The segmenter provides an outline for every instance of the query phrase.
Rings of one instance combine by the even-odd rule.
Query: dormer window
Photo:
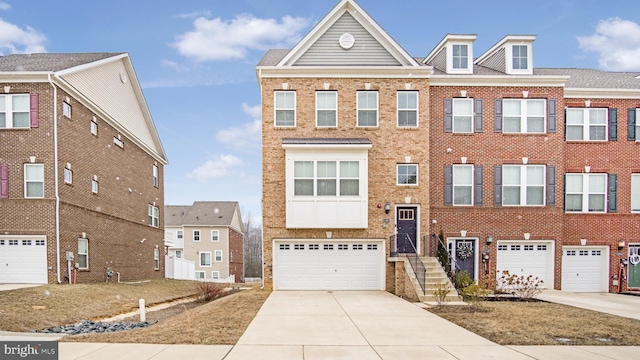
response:
[[[515,70],[524,70],[528,69],[528,65],[527,46],[525,45],[512,45],[512,68]]]
[[[452,67],[455,69],[468,69],[468,45],[464,44],[453,44],[452,47]]]

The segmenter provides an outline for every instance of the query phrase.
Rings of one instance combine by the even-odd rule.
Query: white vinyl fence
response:
[[[195,265],[193,261],[173,257],[165,256],[165,278],[177,279],[184,280],[195,280]]]

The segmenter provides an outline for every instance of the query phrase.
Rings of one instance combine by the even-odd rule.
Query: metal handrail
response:
[[[449,269],[445,268],[444,264],[441,264],[441,265],[445,271],[449,270],[448,273],[452,275],[451,276],[455,274],[461,270],[457,263],[449,251],[449,250],[442,240],[439,236],[436,236],[440,245],[444,248],[447,253],[447,256],[449,264]],[[436,256],[437,254],[437,249],[436,251]]]
[[[391,254],[398,254],[397,241],[399,235],[404,236],[413,251],[412,253],[403,253],[407,258],[416,277],[421,288],[423,295],[427,294],[425,288],[426,276],[426,269],[423,262],[418,255],[416,247],[411,240],[411,238],[408,234],[404,233],[400,233],[390,236],[390,243],[393,244],[393,250],[396,250]]]

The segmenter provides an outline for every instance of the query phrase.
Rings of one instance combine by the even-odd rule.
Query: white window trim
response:
[[[397,164],[396,169],[396,185],[399,186],[418,186],[419,184],[419,168],[418,164]],[[400,167],[415,167],[416,173],[416,183],[400,183],[399,180],[400,175],[399,171]]]
[[[475,169],[473,164],[454,164],[452,167],[452,206],[470,207],[474,206],[475,194],[474,189],[475,173]],[[471,183],[469,184],[471,196],[471,200],[469,204],[456,204],[455,200],[456,198],[456,191],[455,193],[456,185],[456,169],[460,169],[463,168],[471,168]],[[459,185],[466,187],[468,185]]]
[[[380,123],[380,118],[379,103],[380,103],[378,91],[372,90],[368,90],[364,91],[356,91],[356,128],[378,128]],[[376,113],[376,125],[360,125],[359,114],[359,110],[374,110],[371,108],[366,108],[360,109],[359,93],[376,93],[376,108],[375,106]]]
[[[630,200],[631,208],[631,212],[634,213],[640,213],[640,173],[632,173],[631,176],[631,202]],[[638,200],[636,206],[638,208],[634,210],[634,202],[633,200],[634,194],[637,195]],[[637,193],[634,193],[633,185],[635,181],[637,184]]]
[[[153,183],[154,187],[159,187],[159,169],[157,165],[152,165],[152,171]]]
[[[403,129],[408,128],[418,128],[419,126],[420,115],[419,110],[419,91],[397,91],[396,96],[396,124],[397,128]],[[413,109],[406,108],[402,109],[400,107],[400,94],[415,94],[416,100],[416,107]],[[416,117],[416,125],[402,125],[398,122],[400,122],[400,110],[405,111],[415,111]]]
[[[89,252],[88,239],[84,238],[78,238],[78,269],[82,269],[84,270],[89,269]],[[81,267],[80,264],[80,256],[82,255],[86,256],[86,267]],[[79,246],[81,241],[85,242],[86,244],[86,253],[81,253],[80,250],[80,246]]]
[[[160,259],[159,250],[158,248],[154,248],[154,254],[153,252],[154,258],[154,270],[159,270],[160,268]]]
[[[73,174],[72,170],[68,167],[65,167],[63,171],[63,173],[64,183],[68,184],[72,184],[73,182]]]
[[[204,271],[195,271],[195,279],[198,280],[205,280],[206,278],[206,272]],[[198,277],[198,274],[202,274],[202,277]]]
[[[210,251],[201,251],[199,252],[198,253],[198,263],[200,267],[211,267],[213,262],[212,256],[212,252]],[[203,265],[202,259],[202,255],[204,254],[208,254],[209,256],[209,265]]]
[[[220,272],[218,271],[212,271],[211,274],[212,279],[216,280],[219,279],[220,279]]]
[[[200,242],[201,240],[201,235],[202,235],[200,230],[193,230],[193,241],[196,242]],[[196,232],[197,234],[198,239],[196,241]]]
[[[502,166],[502,206],[507,207],[544,207],[546,204],[546,165],[524,165],[506,164]],[[517,186],[515,185],[505,185],[505,167],[520,167],[520,185],[516,185],[520,187],[520,204],[504,204],[505,188],[511,186]],[[527,183],[527,171],[531,168],[543,168],[542,183],[542,204],[538,204],[532,205],[526,204],[527,198],[527,186],[534,186]]]
[[[183,239],[184,237],[184,231],[182,230],[177,230],[176,235],[178,239]]]
[[[502,132],[505,134],[543,134],[547,133],[547,107],[548,105],[546,99],[538,99],[536,98],[528,99],[506,98],[502,100],[503,104],[502,123]],[[528,102],[533,100],[538,101],[543,101],[544,105],[543,114],[543,130],[540,132],[532,132],[528,131],[527,125],[528,111]],[[505,131],[505,118],[508,117],[506,113],[504,104],[505,100],[510,101],[520,101],[521,105],[520,124],[521,132],[511,132]]]
[[[279,128],[292,128],[296,127],[297,123],[297,96],[296,91],[288,90],[278,90],[274,92],[274,127]],[[283,108],[281,109],[277,107],[276,103],[277,103],[276,99],[278,93],[292,93],[294,98],[293,108]],[[293,125],[278,125],[277,122],[277,114],[276,116],[278,110],[286,110],[288,111],[293,110]]]
[[[181,250],[175,250],[175,257],[178,258],[182,258],[183,256],[183,251]]]
[[[5,110],[3,111],[5,114],[5,127],[0,128],[1,129],[28,129],[31,127],[30,117],[28,121],[27,126],[19,127],[14,126],[13,116],[15,112],[13,109],[13,103],[12,98],[20,96],[26,96],[28,100],[28,104],[26,111],[29,117],[30,115],[31,101],[30,94],[0,94],[0,101],[5,101]],[[25,112],[24,110],[20,112]]]
[[[316,109],[315,113],[316,119],[316,127],[321,128],[336,128],[338,125],[338,95],[337,91],[316,91]],[[325,94],[327,93],[331,93],[335,95],[336,106],[335,109],[320,109],[318,106],[318,95],[321,94]],[[334,125],[319,125],[318,122],[319,121],[318,116],[318,111],[320,111],[321,110],[327,111],[329,110],[333,110],[335,111],[336,119],[336,124]]]
[[[65,101],[63,101],[63,116],[64,116],[70,119],[72,115],[72,109],[70,104]]]
[[[92,179],[91,182],[91,190],[93,194],[98,194],[99,190],[99,183],[96,179]]]
[[[473,74],[473,49],[472,42],[453,42],[448,44],[447,45],[447,74]],[[466,68],[453,68],[453,49],[454,45],[462,45],[467,46],[467,64]]]
[[[90,131],[92,135],[97,136],[98,134],[98,125],[96,120],[91,120],[90,125]]]
[[[571,111],[582,110],[582,124],[569,124],[567,115],[565,121],[567,128],[574,126],[582,126],[582,139],[568,139],[565,141],[572,142],[605,142],[609,141],[609,113],[608,108],[567,108],[567,112]],[[592,125],[590,122],[590,110],[604,110],[605,116],[605,124],[600,124]],[[604,127],[605,131],[605,139],[601,140],[593,139],[589,139],[590,133],[590,128],[593,126]]]
[[[148,217],[149,225],[153,227],[159,227],[159,207],[149,204],[148,205]]]
[[[223,251],[221,250],[215,250],[215,258],[212,260],[215,262],[223,262]],[[219,261],[218,259],[219,256]]]
[[[44,177],[44,164],[38,163],[34,163],[36,164],[24,164],[24,197],[27,198],[44,198],[44,184],[45,186]],[[28,192],[27,185],[29,183],[41,183],[43,191],[42,190],[43,195],[41,196],[28,196]],[[27,179],[27,168],[29,167],[42,167],[43,177],[42,179]]]
[[[452,101],[451,127],[453,133],[457,133],[470,134],[474,133],[475,125],[475,112],[474,114],[475,108],[475,102],[473,98],[453,98]],[[469,113],[470,119],[470,131],[457,131],[455,126],[456,122],[456,102],[461,102],[463,101],[469,101],[471,104],[471,108],[470,106],[471,112]]]
[[[219,242],[220,240],[220,231],[218,230],[211,230],[211,241],[214,242]],[[216,234],[216,238],[218,239],[214,239],[214,234]]]
[[[532,47],[531,43],[508,43],[505,47],[506,62],[506,66],[507,74],[533,75],[533,66]],[[513,69],[513,46],[526,46],[527,50],[527,69]]]
[[[564,201],[566,205],[566,199],[567,195],[574,194],[582,194],[582,202],[581,211],[570,211],[565,208],[565,213],[572,214],[570,213],[581,214],[598,214],[607,213],[608,208],[607,204],[608,194],[608,174],[604,173],[567,173],[566,175],[574,176],[579,175],[582,177],[582,192],[570,192],[568,186],[565,187]],[[592,176],[604,176],[604,193],[593,193],[589,192],[589,178]],[[589,194],[600,195],[604,195],[604,202],[603,211],[589,211]],[[566,182],[566,176],[565,179]]]

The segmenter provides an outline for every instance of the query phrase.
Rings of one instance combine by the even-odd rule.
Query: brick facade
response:
[[[0,83],[0,87],[10,85],[10,93],[38,93],[39,127],[27,129],[1,129],[0,134],[0,164],[7,164],[9,168],[9,197],[0,201],[0,231],[6,235],[46,235],[47,249],[48,283],[57,283],[57,262],[60,261],[60,282],[68,283],[67,250],[76,256],[72,268],[78,260],[78,240],[84,233],[88,241],[88,269],[78,269],[76,276],[77,283],[105,281],[106,268],[110,268],[124,280],[164,278],[164,254],[162,209],[164,204],[163,177],[163,165],[123,134],[124,150],[115,145],[112,139],[120,133],[77,99],[58,87],[55,102],[53,86],[48,83]],[[29,156],[35,156],[35,162],[44,164],[44,199],[24,199],[24,164],[30,162]],[[55,136],[57,132],[58,157],[59,259],[56,246]],[[160,211],[158,228],[148,225],[148,205],[156,205]],[[64,182],[64,168],[71,164],[74,179],[70,185]],[[159,170],[159,187],[153,185],[152,167],[155,163]],[[98,127],[98,136],[91,135],[90,122],[95,116]],[[71,119],[63,115],[63,102],[68,102],[72,110]],[[154,248],[159,250],[160,268],[154,270]],[[92,194],[91,182],[95,175],[99,184],[98,194]],[[57,129],[54,129],[54,104],[57,104]]]

